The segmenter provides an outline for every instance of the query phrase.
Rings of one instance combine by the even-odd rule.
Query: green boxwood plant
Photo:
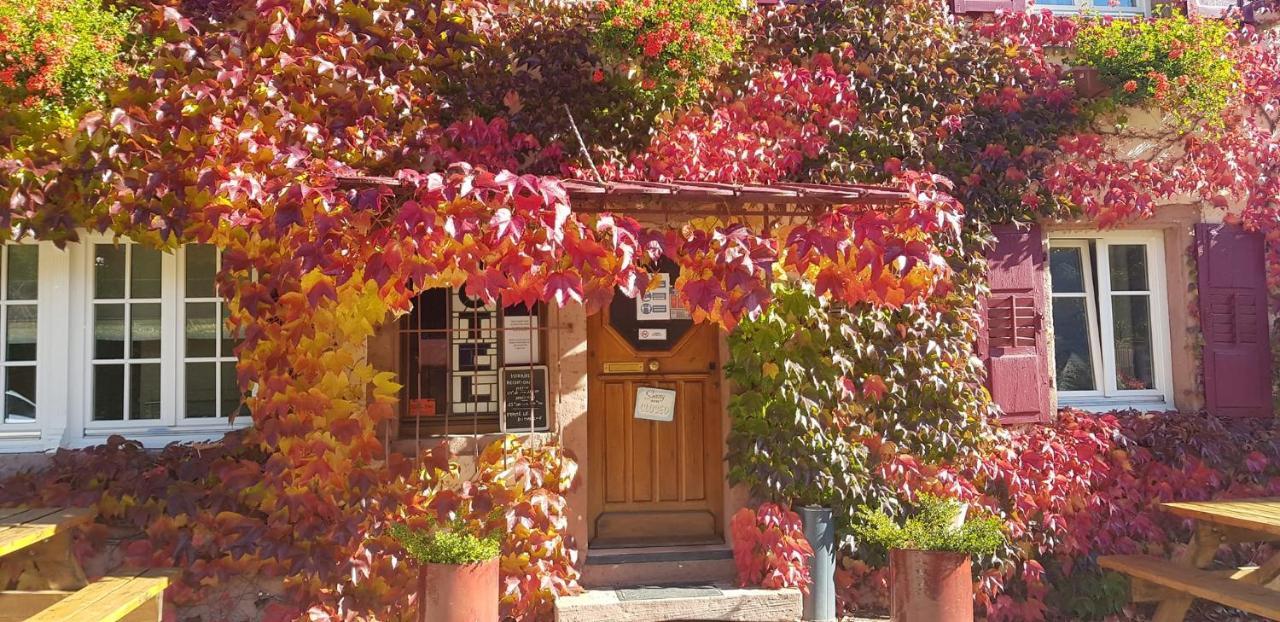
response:
[[[920,495],[915,513],[900,524],[883,511],[865,508],[859,513],[860,523],[855,529],[858,535],[869,543],[889,549],[906,549],[965,553],[972,555],[992,555],[1005,544],[1005,538],[999,519],[989,515],[973,518],[962,518],[963,506],[957,501],[926,494]]]
[[[406,550],[410,557],[420,563],[448,564],[459,565],[483,562],[497,558],[500,553],[500,540],[492,535],[476,535],[460,524],[444,528],[415,529],[403,524],[395,524],[390,527],[390,533]]]

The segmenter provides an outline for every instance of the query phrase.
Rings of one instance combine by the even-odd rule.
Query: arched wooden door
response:
[[[594,547],[721,543],[723,481],[718,328],[710,324],[693,324],[678,310],[673,319],[646,319],[635,301],[618,295],[610,308],[588,318],[588,341],[590,372],[588,421],[589,453],[588,466],[590,545]],[[643,400],[666,396],[671,420],[636,418],[637,395]],[[673,401],[662,390],[675,392]]]

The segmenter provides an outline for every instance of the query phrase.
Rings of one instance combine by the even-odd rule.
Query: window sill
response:
[[[507,433],[497,432],[474,435],[464,434],[454,434],[443,436],[422,437],[420,441],[402,438],[392,442],[392,451],[407,456],[416,456],[419,450],[430,450],[446,443],[453,456],[469,456],[478,454],[491,444],[500,440],[509,434],[519,438],[527,447],[534,448],[543,446],[557,440],[557,434],[553,432],[518,432],[512,431]]]
[[[149,428],[121,426],[94,428],[87,429],[81,438],[72,441],[68,446],[72,448],[80,448],[103,444],[111,435],[119,435],[131,440],[139,442],[148,449],[161,448],[172,443],[196,443],[216,440],[228,433],[252,426],[251,416],[239,417],[234,423],[221,422],[198,425],[187,425],[176,427],[153,427]]]
[[[1163,399],[1121,398],[1087,398],[1065,399],[1059,398],[1059,408],[1071,408],[1094,413],[1104,413],[1116,411],[1134,410],[1142,412],[1167,412],[1177,410]]]

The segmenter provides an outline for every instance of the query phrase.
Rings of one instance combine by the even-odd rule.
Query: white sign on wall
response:
[[[504,364],[512,365],[530,364],[540,362],[538,331],[538,320],[537,316],[521,315],[508,315],[503,317],[503,350]]]
[[[676,391],[672,390],[650,387],[637,387],[634,415],[635,419],[642,419],[665,422],[671,422],[674,418],[676,399]]]

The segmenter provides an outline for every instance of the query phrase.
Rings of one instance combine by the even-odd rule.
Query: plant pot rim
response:
[[[430,562],[419,562],[420,567],[433,566],[458,567],[472,567],[497,562],[501,557],[500,555],[489,559],[479,561],[463,563]]]
[[[932,554],[949,555],[972,557],[972,554],[967,552],[953,551],[930,549],[908,548],[893,548],[892,551],[897,551]]]

